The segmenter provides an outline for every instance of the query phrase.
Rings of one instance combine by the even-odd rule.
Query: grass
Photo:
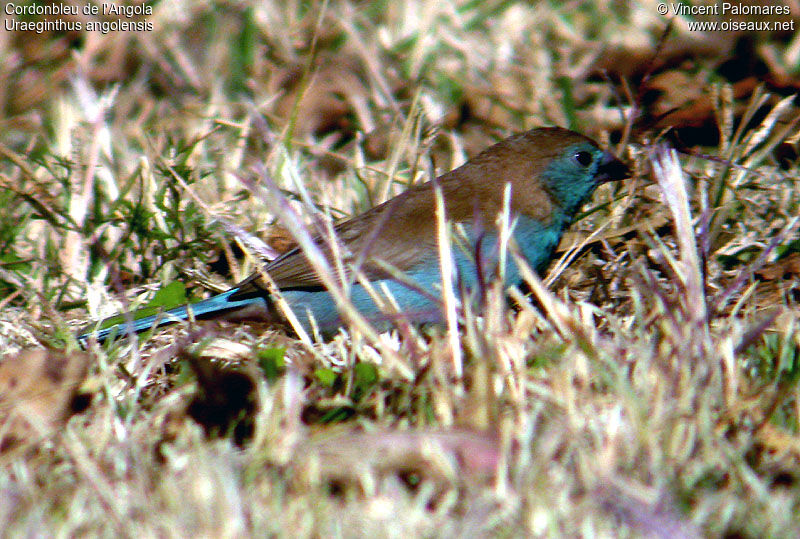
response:
[[[8,366],[22,349],[49,347],[83,367],[52,374],[53,350],[46,361],[1,371],[0,525],[9,535],[306,536],[492,535],[507,536],[792,536],[798,534],[798,308],[796,163],[780,166],[773,150],[793,138],[798,115],[792,101],[758,93],[738,101],[723,81],[702,89],[713,104],[721,139],[696,156],[672,154],[656,143],[657,133],[636,132],[616,148],[638,171],[632,180],[599,189],[560,247],[561,258],[543,277],[527,276],[527,295],[489,283],[482,312],[462,312],[458,325],[420,328],[403,324],[383,334],[351,312],[351,327],[327,342],[261,324],[183,325],[77,353],[76,332],[88,322],[146,304],[198,299],[244,278],[258,267],[257,257],[304,239],[314,223],[351,216],[458,164],[496,139],[538,125],[566,125],[608,142],[607,131],[624,132],[636,90],[615,92],[617,77],[599,78],[591,67],[612,54],[653,52],[664,23],[650,4],[526,5],[505,2],[452,4],[319,2],[281,2],[213,10],[201,3],[154,5],[152,33],[73,36],[12,36],[6,46],[3,135],[0,143],[0,349]],[[791,48],[781,57],[769,35],[763,37],[777,64],[791,65]],[[15,410],[26,407],[27,427],[11,419]],[[320,267],[335,284],[336,269]]]

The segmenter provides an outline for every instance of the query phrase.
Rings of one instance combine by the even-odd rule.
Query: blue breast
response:
[[[442,321],[442,315],[439,303],[441,296],[441,276],[438,256],[432,256],[408,271],[407,276],[424,294],[406,285],[390,279],[373,282],[374,289],[381,294],[384,286],[391,293],[403,313],[411,320],[418,323]],[[497,234],[493,231],[485,231],[480,240],[471,225],[464,225],[468,244],[452,247],[456,273],[456,281],[468,290],[474,290],[481,279],[475,261],[479,259],[484,281],[489,281],[499,274],[499,250]],[[513,231],[513,236],[528,264],[539,273],[545,270],[560,239],[563,227],[559,221],[546,226],[535,220],[520,215]],[[335,331],[343,322],[328,291],[302,291],[294,290],[284,292],[284,296],[301,323],[306,329],[311,327],[310,319],[312,315],[322,333]],[[392,317],[381,312],[366,290],[360,284],[352,284],[350,299],[361,314],[380,329],[390,327],[393,321]],[[521,280],[521,272],[508,255],[505,275],[507,284],[518,284]]]

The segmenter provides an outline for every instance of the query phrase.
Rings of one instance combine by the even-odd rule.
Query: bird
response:
[[[451,248],[455,280],[461,291],[475,291],[489,274],[503,275],[508,285],[521,283],[521,272],[512,259],[499,256],[500,227],[498,218],[506,204],[512,225],[511,234],[525,262],[541,275],[546,269],[563,234],[598,185],[630,177],[629,168],[612,153],[602,149],[594,140],[574,131],[559,127],[542,127],[517,134],[496,143],[458,167],[433,180],[413,186],[385,202],[333,226],[345,260],[362,262],[358,267],[376,291],[389,292],[403,316],[416,323],[443,322],[441,260],[437,243],[436,186],[441,190],[447,220],[458,227],[470,248]],[[286,322],[262,274],[267,273],[304,329],[316,329],[323,334],[332,334],[345,324],[333,297],[301,248],[296,247],[268,262],[260,270],[227,291],[190,305],[177,307],[155,315],[136,318],[136,311],[120,322],[118,317],[88,326],[78,338],[84,344],[92,336],[100,343],[113,336],[141,332],[187,319],[261,320],[278,323]],[[393,317],[381,310],[362,281],[354,280],[349,288],[349,300],[363,317],[384,326],[390,325]],[[312,240],[334,266],[331,245],[319,234]],[[499,271],[500,260],[506,260],[504,271]]]

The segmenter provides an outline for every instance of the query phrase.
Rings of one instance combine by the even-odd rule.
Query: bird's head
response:
[[[560,129],[562,137],[556,153],[544,169],[541,175],[545,188],[550,192],[567,215],[571,215],[589,198],[596,187],[605,182],[621,180],[630,176],[629,168],[612,154],[599,148],[592,140],[572,132]]]

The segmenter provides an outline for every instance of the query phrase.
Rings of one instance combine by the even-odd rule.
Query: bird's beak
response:
[[[621,180],[630,177],[630,171],[628,167],[611,153],[606,151],[598,168],[595,177],[598,183],[602,183]]]

